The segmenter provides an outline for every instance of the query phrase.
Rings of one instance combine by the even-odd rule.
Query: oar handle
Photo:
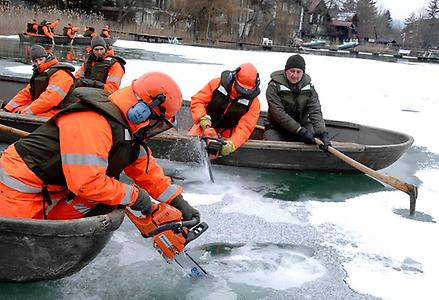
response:
[[[360,171],[368,175],[397,189],[406,193],[410,196],[410,214],[413,215],[415,210],[415,206],[417,195],[417,187],[411,184],[402,181],[394,177],[382,174],[372,169],[349,157],[331,146],[328,146],[328,151],[332,154],[351,166]],[[319,139],[315,138],[316,145],[321,145],[324,143]]]
[[[15,128],[1,124],[0,125],[0,131],[1,131],[13,134],[20,137],[24,137],[30,134],[28,132]]]

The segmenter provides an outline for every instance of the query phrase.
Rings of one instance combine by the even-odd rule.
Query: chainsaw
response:
[[[129,209],[125,209],[125,212],[129,218],[139,230],[144,238],[152,238],[154,248],[160,253],[165,260],[169,263],[175,262],[182,268],[185,273],[192,277],[197,278],[202,277],[208,274],[184,249],[187,244],[199,237],[202,233],[208,229],[208,225],[204,222],[199,223],[196,219],[186,221],[182,221],[182,213],[177,209],[165,203],[153,204],[151,216],[135,216]]]

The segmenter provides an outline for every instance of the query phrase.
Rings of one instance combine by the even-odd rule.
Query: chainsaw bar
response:
[[[182,251],[184,252],[177,253],[175,257],[174,256],[174,261],[181,267],[183,271],[191,277],[196,278],[197,278],[203,277],[207,275],[207,273],[186,251]]]

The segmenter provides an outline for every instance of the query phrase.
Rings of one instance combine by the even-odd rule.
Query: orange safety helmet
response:
[[[257,96],[260,92],[259,88],[260,82],[259,75],[254,65],[250,63],[244,63],[239,66],[234,72],[235,83],[235,87],[238,93],[242,95],[248,96],[252,98]]]
[[[132,88],[136,95],[148,104],[153,104],[154,100],[160,97],[162,99],[158,105],[152,108],[158,116],[165,114],[164,117],[169,120],[174,117],[182,106],[182,93],[177,83],[168,75],[164,73],[156,71],[148,72],[132,82]],[[162,94],[165,97],[161,97]]]
[[[249,63],[243,63],[245,64],[241,64],[235,72],[236,79],[239,85],[247,89],[253,89],[258,83],[259,76],[256,68],[253,64]]]

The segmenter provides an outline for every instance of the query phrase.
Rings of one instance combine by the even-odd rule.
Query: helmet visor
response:
[[[253,97],[255,97],[260,93],[259,86],[259,77],[257,77],[256,83],[254,87],[250,88],[245,87],[240,84],[238,80],[235,81],[235,87],[238,94],[244,96],[244,97],[248,97],[254,95]]]
[[[142,139],[149,139],[169,129],[177,127],[176,126],[176,121],[175,117],[169,120],[163,117],[158,117],[154,123],[144,127],[144,128],[140,129],[142,137]]]

